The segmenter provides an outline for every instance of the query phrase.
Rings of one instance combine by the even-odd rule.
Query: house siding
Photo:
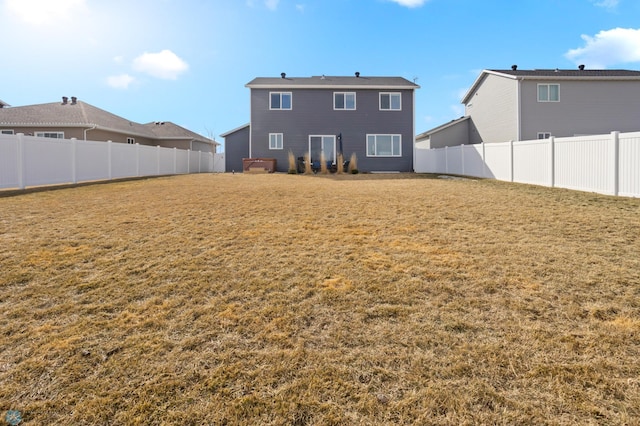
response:
[[[628,132],[640,130],[640,84],[636,81],[582,81],[572,80],[568,81],[559,79],[542,81],[526,80],[522,82],[522,116],[527,118],[522,123],[521,139],[526,140],[536,139],[538,132],[548,132],[557,137],[565,137],[588,134],[601,134],[613,131]],[[537,85],[539,84],[560,84],[560,102],[537,102]]]
[[[309,135],[342,135],[344,157],[348,159],[352,153],[356,153],[359,171],[413,171],[413,141],[414,137],[413,116],[414,90],[350,89],[252,89],[251,90],[251,157],[276,158],[278,171],[288,171],[288,154],[291,150],[295,157],[300,157],[309,151]],[[400,134],[402,138],[402,157],[366,157],[366,134]],[[402,111],[379,111],[379,94],[382,92],[402,93]],[[269,92],[292,92],[292,110],[269,110]],[[333,110],[333,92],[356,92],[356,110]],[[269,133],[283,133],[283,150],[269,150]],[[339,151],[338,141],[335,148]]]
[[[470,97],[465,106],[466,115],[471,117],[472,123],[469,130],[469,141],[473,144],[484,142],[500,142],[518,139],[518,81],[489,74]]]
[[[430,148],[440,148],[448,146],[453,146],[469,144],[470,140],[470,129],[469,120],[465,120],[434,133],[430,137]]]
[[[249,141],[250,127],[246,126],[224,136],[225,140],[225,170],[228,172],[241,172],[243,169],[243,165],[242,158],[249,158]]]

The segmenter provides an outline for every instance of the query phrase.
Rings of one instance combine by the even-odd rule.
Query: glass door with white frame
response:
[[[309,135],[309,150],[311,163],[314,168],[319,168],[322,156],[324,153],[324,158],[329,167],[336,162],[336,139],[335,135]]]

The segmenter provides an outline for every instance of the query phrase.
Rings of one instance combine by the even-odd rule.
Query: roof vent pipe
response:
[[[580,64],[578,68],[579,68],[579,70],[583,71],[585,69],[585,65],[584,64]]]
[[[62,98],[62,105],[66,105],[68,102],[68,97],[64,96]]]
[[[284,73],[281,73],[281,78],[284,78],[282,79],[286,78],[286,73],[282,72]]]
[[[360,72],[355,72],[356,79],[357,78],[361,77],[360,76]]]
[[[514,71],[518,70],[517,69],[517,64],[516,66],[515,64],[511,66],[511,69]]]
[[[71,105],[76,105],[77,101],[77,97],[73,96],[71,98]]]

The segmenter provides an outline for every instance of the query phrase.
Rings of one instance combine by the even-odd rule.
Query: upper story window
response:
[[[15,131],[7,129],[2,129],[4,130],[0,130],[0,134],[11,135],[13,135]]]
[[[541,140],[544,139],[548,139],[551,137],[551,133],[549,132],[538,132],[537,135],[537,139]]]
[[[401,111],[401,93],[380,93],[380,110],[388,110]]]
[[[272,150],[282,150],[283,148],[283,134],[281,133],[270,133],[269,136],[269,149]]]
[[[401,135],[397,134],[369,134],[367,137],[367,156],[372,157],[397,157],[401,156]]]
[[[356,93],[352,92],[334,92],[334,110],[356,110]]]
[[[559,84],[538,84],[538,102],[559,102],[559,88],[560,90]]]
[[[38,137],[53,138],[60,139],[64,139],[64,132],[35,132],[35,136]]]
[[[270,110],[292,110],[292,92],[270,92]]]

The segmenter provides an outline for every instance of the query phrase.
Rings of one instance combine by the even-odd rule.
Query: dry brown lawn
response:
[[[110,183],[0,197],[0,423],[8,410],[20,410],[26,425],[174,424],[189,425],[589,424],[638,424],[640,416],[640,200],[489,181],[456,180],[414,175],[357,175],[327,176],[202,174]]]

